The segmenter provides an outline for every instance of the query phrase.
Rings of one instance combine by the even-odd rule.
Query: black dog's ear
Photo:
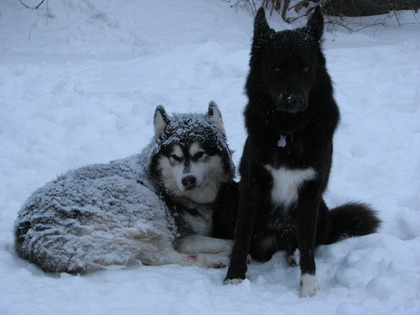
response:
[[[219,131],[223,136],[226,136],[221,113],[217,105],[214,101],[209,102],[208,115]]]
[[[267,22],[265,15],[265,11],[263,7],[261,7],[258,11],[255,18],[254,27],[253,48],[257,49],[263,44],[270,33],[271,30]]]
[[[318,41],[320,41],[322,37],[323,34],[324,22],[323,16],[321,10],[321,8],[318,4],[315,9],[312,15],[308,21],[307,23],[307,27],[308,31],[312,37]]]
[[[163,132],[167,126],[169,124],[170,120],[163,106],[159,105],[156,109],[155,111],[154,118],[154,126],[155,138],[158,139],[160,138]]]

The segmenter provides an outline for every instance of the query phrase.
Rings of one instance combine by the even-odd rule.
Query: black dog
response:
[[[380,222],[368,206],[356,203],[348,204],[329,211],[322,197],[327,185],[331,167],[333,147],[333,135],[339,120],[339,111],[333,96],[332,83],[326,69],[326,62],[320,46],[324,23],[321,11],[318,6],[304,28],[275,32],[266,22],[264,8],[259,9],[256,17],[250,63],[250,72],[245,86],[249,101],[244,113],[248,135],[240,165],[241,178],[239,208],[234,247],[225,283],[237,283],[245,278],[247,254],[260,261],[268,261],[277,250],[287,250],[289,264],[296,265],[293,254],[297,247],[300,252],[301,282],[300,296],[313,296],[319,291],[314,256],[315,245],[332,243],[346,237],[363,235],[375,232]]]

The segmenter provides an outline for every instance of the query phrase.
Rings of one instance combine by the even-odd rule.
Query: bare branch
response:
[[[35,10],[39,9],[39,7],[43,4],[45,0],[42,0],[39,4],[34,7],[31,7],[26,4],[21,0],[18,1],[25,7],[29,9]]]
[[[400,26],[404,25],[399,10],[405,10],[410,9],[414,11],[420,7],[420,0],[391,0],[382,2],[377,0],[281,0],[224,0],[236,3],[232,6],[251,9],[255,15],[258,4],[266,8],[268,14],[272,15],[274,12],[278,12],[286,23],[296,22],[310,14],[316,5],[320,5],[325,15],[325,23],[327,26],[327,31],[332,32],[336,31],[339,26],[346,29],[351,33],[359,31],[366,28],[385,24],[386,20],[392,18],[392,13]],[[354,19],[366,15],[372,16],[371,23],[361,20],[359,24]],[[286,17],[286,13],[292,10],[296,13],[290,17]],[[381,15],[385,13],[389,13],[385,18]]]

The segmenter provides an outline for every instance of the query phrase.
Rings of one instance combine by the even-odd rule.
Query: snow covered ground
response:
[[[86,276],[48,275],[16,256],[13,249],[13,225],[18,210],[28,196],[41,185],[72,168],[124,157],[139,152],[152,136],[152,116],[156,105],[163,104],[169,112],[205,112],[209,101],[215,99],[222,111],[231,148],[237,151],[233,158],[238,162],[246,134],[243,125],[242,111],[246,103],[243,88],[247,73],[253,18],[248,12],[233,10],[228,2],[199,0],[112,1],[96,0],[48,1],[48,15],[45,2],[39,10],[25,9],[17,0],[2,0],[0,7],[0,314],[380,314],[420,314],[420,14],[405,12],[400,18],[401,28],[395,19],[388,20],[387,25],[368,28],[350,35],[345,29],[327,34],[324,45],[330,73],[335,83],[336,97],[342,113],[342,121],[335,138],[334,164],[326,200],[332,206],[351,200],[360,200],[373,204],[384,222],[379,233],[318,248],[316,257],[318,273],[322,291],[314,298],[298,298],[299,268],[287,267],[281,252],[265,264],[251,263],[247,279],[238,286],[221,285],[226,271],[171,265],[160,267],[140,266],[94,273]],[[277,30],[286,27],[276,15],[269,22]],[[32,6],[40,1],[26,0]]]

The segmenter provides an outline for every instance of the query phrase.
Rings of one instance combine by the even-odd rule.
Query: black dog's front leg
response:
[[[245,175],[240,182],[240,193],[239,208],[234,243],[227,275],[224,281],[224,284],[240,283],[245,277],[247,267],[247,257],[254,223],[257,211],[251,193],[252,195],[250,184]]]
[[[298,232],[298,241],[300,254],[301,284],[300,296],[302,297],[315,295],[319,290],[319,286],[316,274],[316,267],[314,253],[315,255],[315,244],[318,212],[320,201],[320,196],[305,199],[300,196],[298,205],[296,211],[296,216]]]

